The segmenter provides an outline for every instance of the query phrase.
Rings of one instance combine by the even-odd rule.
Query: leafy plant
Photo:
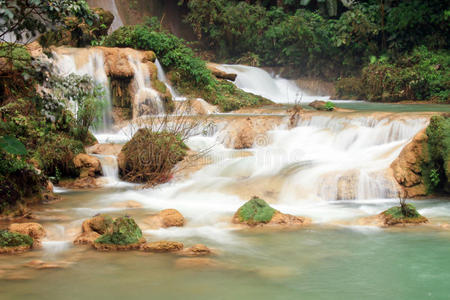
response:
[[[10,136],[6,135],[8,136],[4,136],[0,137],[0,148],[10,154],[21,155],[26,155],[27,151],[25,147],[17,138]]]
[[[335,107],[334,103],[330,101],[327,101],[325,104],[325,110],[329,111],[333,111]]]
[[[0,230],[0,248],[14,247],[23,246],[29,246],[31,247],[33,243],[33,239],[30,236],[17,233],[10,232],[6,230]]]

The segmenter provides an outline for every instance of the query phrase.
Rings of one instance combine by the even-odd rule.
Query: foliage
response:
[[[82,18],[87,24],[91,24],[98,17],[91,12],[85,0],[0,0],[0,18],[3,22],[0,22],[0,42],[14,42],[9,40],[12,36],[18,42],[26,42],[37,35],[47,31],[66,17],[71,16]]]
[[[6,230],[0,230],[0,248],[12,247],[25,246],[29,246],[31,247],[33,243],[33,239],[30,236],[17,233],[10,232]]]
[[[249,224],[266,223],[270,222],[276,210],[269,206],[264,200],[255,196],[243,205],[238,211],[238,215],[241,222],[245,222]]]
[[[143,25],[125,26],[120,28],[111,34],[104,42],[104,46],[115,47],[130,47],[142,50],[151,50],[155,52],[161,63],[167,69],[179,74],[183,81],[192,85],[198,88],[210,88],[214,83],[211,73],[206,67],[205,62],[195,56],[194,52],[186,46],[184,41],[171,34],[165,32],[155,31],[150,27]]]
[[[26,155],[27,151],[25,147],[17,138],[7,135],[5,136],[0,137],[0,148],[10,154],[19,155]]]
[[[334,103],[330,101],[327,101],[325,104],[325,110],[329,111],[333,111],[335,107]]]
[[[450,52],[446,50],[433,51],[429,50],[425,47],[418,47],[409,54],[406,54],[396,59],[388,59],[387,57],[373,58],[368,66],[364,68],[360,79],[356,78],[341,79],[336,85],[338,97],[343,98],[351,98],[366,99],[370,101],[388,101],[411,100],[420,100],[433,99],[442,102],[450,102],[450,75],[449,71],[450,67]]]
[[[428,156],[422,164],[421,169],[424,180],[429,192],[440,191],[450,192],[450,118],[447,116],[434,116],[430,119],[430,123],[426,130],[428,141],[426,147]]]
[[[94,83],[91,77],[87,75],[81,76],[75,74],[71,74],[64,77],[52,74],[46,81],[45,86],[51,92],[44,92],[42,103],[42,112],[51,122],[55,123],[58,117],[68,118],[67,123],[72,122],[74,126],[71,129],[73,136],[83,142],[85,142],[89,136],[89,129],[93,126],[98,125],[102,119],[105,106],[108,105],[105,97],[105,93],[100,85]],[[65,113],[65,109],[71,109],[74,113],[76,117],[72,120],[70,114]]]
[[[95,242],[98,243],[105,244],[126,245],[138,243],[142,236],[142,231],[136,223],[132,218],[128,216],[124,216],[115,219],[111,230],[107,233],[98,238]]]

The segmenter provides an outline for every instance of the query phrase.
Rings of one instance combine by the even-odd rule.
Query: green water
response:
[[[260,233],[236,233],[246,242],[231,246],[216,259],[225,264],[216,269],[199,270],[175,268],[176,255],[131,253],[97,253],[91,250],[76,250],[83,258],[67,269],[34,271],[36,276],[33,280],[17,281],[0,281],[1,299],[289,299],[449,299],[450,261],[449,257],[450,241],[450,231],[403,231],[399,232],[371,231],[360,232],[347,228],[327,228],[314,227],[296,232]],[[2,257],[0,263],[15,263],[26,258]],[[65,255],[74,257],[73,253]]]
[[[406,104],[384,103],[373,102],[359,101],[353,101],[349,102],[336,102],[336,105],[341,108],[357,110],[366,111],[396,112],[450,112],[450,105],[446,104]]]

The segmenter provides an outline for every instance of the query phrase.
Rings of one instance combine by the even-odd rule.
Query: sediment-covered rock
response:
[[[163,253],[172,252],[176,252],[182,250],[184,247],[183,243],[179,242],[171,241],[158,241],[156,242],[152,242],[146,243],[141,246],[141,250],[148,252]]]
[[[35,248],[39,247],[42,239],[46,236],[46,232],[42,225],[37,223],[12,223],[8,228],[9,232],[17,233],[30,236],[33,240],[33,247]]]
[[[75,167],[79,169],[80,171],[80,178],[93,177],[98,177],[102,175],[102,169],[100,160],[96,157],[87,154],[81,153],[76,156],[73,160]]]
[[[206,246],[202,244],[196,244],[191,247],[183,249],[183,250],[177,253],[178,255],[185,256],[197,257],[198,256],[205,256],[213,254],[213,251],[209,248]]]

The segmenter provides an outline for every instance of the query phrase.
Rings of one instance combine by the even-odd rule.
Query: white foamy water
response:
[[[151,87],[150,74],[147,66],[141,62],[140,58],[129,56],[128,59],[129,62],[134,71],[134,83],[136,91],[134,99],[133,110],[133,118],[137,118],[142,114],[141,110],[143,110],[142,106],[147,106],[148,108],[147,113],[156,115],[165,113],[164,107],[161,99],[157,91]]]
[[[186,100],[186,97],[182,97],[172,86],[167,79],[165,72],[163,68],[158,59],[156,59],[155,62],[155,64],[157,68],[157,77],[159,81],[163,82],[170,92],[172,96],[173,100],[178,101],[182,101]]]
[[[317,100],[328,100],[330,97],[322,97],[311,95],[302,90],[296,85],[295,81],[282,78],[278,76],[273,76],[266,71],[259,68],[241,65],[220,65],[219,68],[225,72],[237,74],[236,80],[233,82],[237,87],[247,92],[262,96],[277,103],[293,103],[296,101],[300,101],[303,103],[308,103]]]
[[[206,236],[217,239],[219,243],[228,243],[231,218],[238,208],[253,195],[257,195],[269,201],[273,207],[285,213],[310,217],[317,223],[345,220],[376,214],[396,203],[397,190],[393,180],[386,171],[402,149],[416,133],[426,126],[427,118],[386,118],[339,116],[331,114],[326,116],[319,115],[300,121],[297,127],[287,130],[283,125],[269,133],[268,144],[247,150],[252,156],[239,157],[240,150],[228,149],[220,142],[223,135],[223,126],[218,125],[216,129],[206,136],[200,135],[190,138],[187,142],[190,148],[197,151],[210,147],[208,158],[213,162],[193,174],[187,179],[171,182],[151,189],[139,190],[130,190],[110,195],[103,204],[120,202],[124,199],[132,199],[143,204],[144,209],[155,211],[170,208],[176,208],[187,218],[186,227],[169,230],[155,230],[146,232],[163,238]],[[224,235],[210,235],[215,230],[224,231]]]

